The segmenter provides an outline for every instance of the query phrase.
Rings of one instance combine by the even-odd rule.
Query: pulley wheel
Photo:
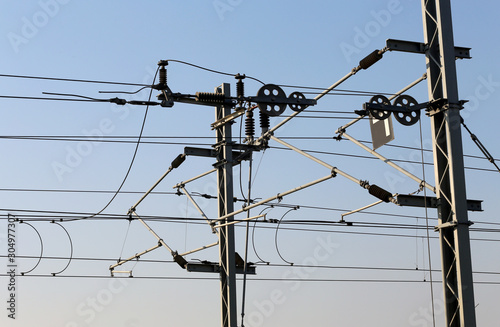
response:
[[[297,101],[299,103],[289,103],[289,106],[293,111],[300,112],[306,108],[307,108],[307,105],[303,104],[300,104],[300,100],[307,98],[300,92],[294,92],[289,95],[288,99]]]
[[[398,122],[406,126],[410,126],[418,122],[420,118],[420,110],[411,110],[410,107],[419,104],[413,97],[406,95],[401,95],[394,100],[394,106],[402,107],[406,110],[403,112],[394,112],[395,118]]]
[[[388,118],[390,116],[391,112],[382,110],[370,109],[370,113],[373,118],[380,120],[384,120]],[[382,95],[375,95],[370,99],[370,103],[376,103],[382,105],[390,105],[390,102],[388,98]]]
[[[286,99],[286,95],[284,91],[278,86],[273,84],[267,84],[260,88],[257,94],[257,97],[264,98],[264,101],[257,103],[260,111],[270,116],[278,116],[282,114],[286,109],[286,105],[285,101]]]

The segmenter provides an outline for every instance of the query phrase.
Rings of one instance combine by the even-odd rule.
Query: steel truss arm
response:
[[[139,201],[130,208],[128,212],[129,215],[136,210],[137,206],[154,190],[169,173],[174,169],[184,162],[186,156],[183,154],[181,154],[175,158],[172,162],[170,167],[168,169],[152,187],[141,197]]]
[[[317,184],[335,177],[336,174],[332,170],[332,174],[303,185],[290,190],[286,191],[282,193],[278,193],[277,195],[258,202],[245,207],[220,217],[217,219],[212,221],[212,224],[225,220],[243,212],[245,212],[264,204],[277,199],[281,199],[283,197],[296,192]],[[266,215],[261,215],[250,218],[253,219],[264,216]],[[226,226],[232,225],[232,221],[231,224],[227,223]],[[251,219],[245,219],[241,221],[250,220]]]
[[[143,255],[163,246],[170,252],[173,257],[174,261],[178,263],[182,268],[186,268],[187,262],[183,256],[201,251],[202,250],[210,248],[219,244],[218,241],[214,243],[205,246],[180,254],[176,251],[172,250],[154,230],[139,216],[134,212],[133,214],[137,217],[140,222],[149,230],[157,240],[158,244],[153,247],[142,252],[138,253],[131,257],[120,261],[115,264],[110,266],[109,268],[113,275],[113,270],[116,274],[119,271],[114,271],[114,267],[115,268],[135,259],[139,259]],[[131,273],[130,271],[126,273]]]
[[[199,207],[197,203],[192,197],[188,191],[186,190],[184,186],[180,186],[180,188],[183,192],[188,198],[198,211],[205,220],[210,224],[210,220],[206,215],[203,210]],[[218,231],[214,229],[212,229],[213,231],[213,233],[217,233],[218,235]]]
[[[333,172],[342,176],[360,185],[362,184],[362,181],[348,174],[329,164],[313,156],[278,138],[272,135],[271,134],[271,139],[279,143],[312,160],[322,165],[327,168],[328,168]]]
[[[304,151],[297,148],[273,136],[271,136],[272,139],[285,146],[328,168],[336,175],[338,174],[349,179],[359,185],[365,189],[367,189],[370,194],[376,197],[385,202],[391,202],[396,204],[396,200],[393,198],[392,194],[376,185],[370,185],[368,181],[359,180],[342,171],[337,168],[332,166],[309,154]]]
[[[394,168],[417,182],[421,185],[425,187],[435,193],[436,191],[435,187],[429,184],[425,181],[412,174],[406,170],[399,166],[395,164],[387,158],[384,157],[374,150],[371,149],[365,145],[355,139],[344,132],[344,133],[340,134],[360,147],[370,153],[377,158],[381,160],[390,166]]]
[[[189,179],[185,181],[183,181],[173,186],[172,188],[176,189],[181,187],[184,185],[196,180],[212,173],[217,171],[217,169],[213,169],[206,172]]]

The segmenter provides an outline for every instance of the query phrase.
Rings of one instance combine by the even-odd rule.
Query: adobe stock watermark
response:
[[[220,21],[224,21],[226,13],[231,12],[243,2],[243,0],[213,0],[212,4],[220,20]]]
[[[62,163],[58,161],[54,161],[50,164],[59,182],[63,182],[65,175],[74,171],[77,167],[81,165],[85,157],[87,157],[93,152],[94,148],[100,145],[100,141],[102,140],[104,135],[108,135],[112,133],[116,127],[110,118],[104,118],[99,122],[98,127],[91,130],[84,129],[83,134],[89,139],[87,140],[77,142],[75,146],[69,145],[65,147],[66,152],[65,161]]]
[[[422,146],[423,149],[432,149],[432,140],[429,138],[424,138],[421,143],[420,139],[414,139],[414,146],[419,149],[411,150],[407,156],[398,155],[394,163],[408,172],[414,175],[419,175],[422,171],[422,167],[416,164],[422,162],[422,152],[419,148]],[[388,185],[388,190],[392,193],[397,193],[399,186],[409,181],[413,182],[415,181],[411,180],[403,173],[392,168],[385,171],[383,175]],[[432,162],[433,158],[432,152],[424,151],[424,162]]]
[[[363,27],[357,26],[354,27],[354,36],[351,42],[341,42],[339,45],[342,52],[347,62],[351,62],[353,55],[357,55],[361,54],[362,50],[369,46],[373,38],[379,36],[383,29],[389,26],[394,16],[399,14],[404,10],[400,0],[391,0],[386,4],[386,9],[377,10],[371,10],[370,15],[373,19],[369,20]]]
[[[19,32],[9,32],[7,36],[12,48],[15,53],[19,53],[21,46],[28,44],[30,40],[37,36],[41,29],[48,25],[51,20],[59,14],[61,7],[69,3],[72,0],[40,0],[38,3],[39,9],[29,17],[23,16],[21,19],[22,24]]]
[[[470,117],[471,113],[479,109],[481,101],[485,101],[491,97],[500,87],[500,82],[492,80],[494,75],[490,74],[486,76],[481,75],[476,78],[478,82],[474,88],[474,93],[465,98],[465,99],[469,101],[465,106],[464,110],[461,111],[461,116],[465,119]]]
[[[16,259],[17,245],[18,242],[17,237],[18,234],[17,229],[17,222],[15,217],[8,214],[7,227],[7,257],[6,274],[8,277],[8,283],[6,288],[8,293],[7,308],[7,314],[8,318],[15,320],[17,316],[18,290],[18,282],[17,278],[18,274],[17,257]]]
[[[254,327],[262,326],[267,318],[271,317],[275,313],[278,308],[283,306],[293,294],[299,290],[304,280],[309,279],[319,269],[318,266],[332,257],[341,245],[331,239],[331,235],[328,235],[326,238],[318,236],[316,239],[317,243],[313,249],[311,255],[303,259],[299,264],[308,267],[298,268],[291,268],[284,272],[282,276],[286,288],[276,288],[271,290],[268,294],[266,298],[259,300],[254,300],[252,303],[256,308],[245,316],[245,326]]]
[[[125,121],[130,115],[130,108],[126,105],[123,106],[110,103],[110,109],[114,115],[114,116],[101,119],[95,128],[89,129],[83,129],[82,133],[87,139],[65,147],[65,154],[63,160],[55,160],[51,162],[51,167],[59,182],[63,182],[65,177],[76,170],[84,161],[88,157],[93,153],[94,149],[98,147],[105,136],[112,134],[116,127],[115,121]],[[144,69],[148,72],[143,79],[143,84],[153,84],[152,80],[155,75],[155,70],[148,66]],[[137,100],[141,97],[137,94],[127,95],[125,100]]]
[[[100,314],[107,308],[111,306],[114,299],[121,293],[122,293],[129,284],[126,278],[112,278],[106,287],[101,289],[91,296],[89,296],[78,304],[75,311],[79,318],[78,320],[67,322],[63,327],[75,327],[90,326]],[[137,326],[134,324],[130,324],[126,326]]]
[[[433,309],[433,305],[431,302],[428,307],[419,307],[419,309],[411,314],[408,319],[409,326],[416,326],[423,327],[434,326],[434,321],[433,314],[434,312],[434,316],[439,316],[445,313],[445,305],[444,300],[440,299],[434,299],[434,311]]]

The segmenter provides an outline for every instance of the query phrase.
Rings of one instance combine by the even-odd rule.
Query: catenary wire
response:
[[[247,279],[249,281],[272,282],[292,281],[301,282],[319,282],[323,283],[327,282],[334,283],[344,283],[348,282],[355,283],[367,283],[386,284],[390,283],[405,284],[430,283],[428,282],[430,281],[402,279],[337,279],[329,278],[331,279],[323,278],[264,278],[255,277]],[[192,277],[170,276],[133,276],[134,279],[155,280],[169,280],[182,281],[205,280],[219,281],[219,277]],[[107,275],[57,275],[57,276],[37,274],[31,274],[29,275],[22,276],[22,278],[64,278],[68,279],[72,278],[87,279],[107,279],[118,278]],[[475,281],[474,284],[483,285],[500,285],[500,282],[494,281]],[[0,277],[8,277],[8,274],[0,274]],[[434,280],[434,283],[443,283],[439,280]],[[240,281],[241,277],[237,277],[236,280]],[[130,278],[128,277],[118,277],[121,278]]]
[[[353,231],[341,230],[332,230],[312,228],[296,227],[281,227],[280,230],[311,232],[321,232],[362,235],[381,236],[387,236],[413,238],[422,238],[419,236],[404,234],[397,234]],[[352,229],[359,227],[364,228],[394,229],[407,230],[414,230],[415,225],[395,224],[367,222],[358,222],[353,226],[347,228]],[[292,221],[287,223],[304,226],[321,226],[326,227],[340,226],[337,222],[327,221]],[[143,219],[157,222],[186,223],[186,219],[182,217],[157,217],[145,216]],[[104,217],[98,219],[99,221],[108,220],[127,220],[128,216],[123,215],[111,216],[103,214]],[[207,225],[203,218],[189,218],[189,223],[192,224]],[[500,229],[485,229],[481,228],[475,229],[471,228],[471,232],[489,232],[500,233]],[[50,216],[46,218],[48,219],[38,220],[19,219],[23,221],[39,221],[48,222],[58,217]],[[478,241],[500,241],[497,239],[471,238],[471,240]],[[264,228],[275,230],[275,226],[266,222],[266,226],[258,226],[257,228]],[[22,215],[16,213],[16,217],[22,217]],[[419,229],[424,229],[423,227],[419,227]]]
[[[82,83],[105,84],[117,85],[136,86],[142,86],[149,87],[152,85],[135,83],[118,82],[95,80],[76,79],[68,78],[49,77],[35,76],[26,75],[4,74],[0,74],[0,77],[27,79],[49,80],[53,81],[76,82]]]
[[[403,267],[375,266],[362,266],[324,265],[319,265],[295,264],[292,265],[288,264],[268,262],[270,263],[255,263],[255,265],[260,267],[281,268],[288,268],[301,269],[314,268],[328,270],[330,269],[335,270],[352,270],[371,271],[369,270],[380,271],[407,272],[418,272],[424,271],[429,272],[438,273],[442,270],[436,269],[432,270],[426,269],[419,269]],[[73,257],[72,260],[76,261],[117,262],[118,258],[102,257]],[[154,259],[143,259],[142,257],[138,260],[143,263],[148,263],[155,264],[159,263],[164,264],[177,264],[174,260]],[[47,260],[62,260],[66,261],[70,257],[62,256],[43,256],[40,258]],[[484,271],[481,270],[472,272],[475,274],[480,275],[500,275],[500,272],[494,271]],[[38,256],[22,255],[17,255],[16,258],[23,259],[38,259]],[[0,258],[7,258],[9,255],[0,255]]]
[[[91,142],[112,143],[130,143],[135,144],[136,140],[121,140],[124,139],[137,139],[137,136],[118,136],[104,135],[95,137],[82,135],[0,135],[0,139],[25,140],[67,141],[73,141],[77,142],[83,140]],[[213,136],[144,136],[140,139],[209,139],[213,139]],[[141,141],[141,143],[146,144],[173,145],[194,145],[211,146],[214,144],[208,143],[189,143],[185,142],[145,141]],[[330,136],[282,136],[281,139],[296,140],[331,140],[334,138]],[[420,148],[394,144],[386,144],[385,147],[389,147],[420,151]],[[489,160],[483,156],[464,154],[465,157],[483,160]],[[361,143],[372,144],[372,141],[360,140]],[[424,152],[432,153],[432,149],[423,149]]]
[[[42,136],[38,137],[31,137],[25,136],[21,137],[11,136],[0,136],[0,139],[14,139],[50,141],[75,141],[73,142],[81,141],[82,137],[72,139],[72,137],[66,139],[50,137],[46,138]],[[377,160],[377,158],[364,155],[355,155],[346,153],[310,150],[304,150],[305,152],[329,155],[349,157],[362,159]],[[161,145],[185,145],[208,146],[213,146],[209,143],[181,142],[149,141],[142,141],[141,139],[140,144]],[[85,140],[89,142],[113,143],[136,144],[138,141],[118,140],[103,140],[88,138]],[[470,170],[489,172],[499,172],[494,169],[475,167],[466,166],[465,169]],[[420,164],[420,162],[416,161],[400,159],[394,159],[390,158],[388,159],[394,162],[398,162],[414,164]],[[269,148],[284,150],[290,150],[289,148],[274,146],[270,146]],[[470,157],[483,160],[488,160],[485,158],[475,156],[464,155],[464,157]],[[426,162],[423,164],[430,166],[434,164],[430,162]]]

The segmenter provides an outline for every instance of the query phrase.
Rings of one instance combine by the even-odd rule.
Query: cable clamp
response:
[[[360,186],[365,189],[368,189],[370,185],[369,182],[370,181],[364,180],[360,180]]]
[[[279,194],[281,193],[278,193],[276,198],[278,201],[279,204],[283,199],[283,197]]]
[[[336,173],[337,167],[333,167],[331,171],[331,175],[333,179],[334,178],[337,176],[337,171]]]
[[[114,103],[118,105],[125,105],[127,102],[127,100],[116,97],[114,98],[109,99],[109,102]]]
[[[342,136],[345,132],[346,131],[345,128],[341,127],[335,132],[338,134],[338,135],[332,138],[338,141],[341,141],[342,140]]]

